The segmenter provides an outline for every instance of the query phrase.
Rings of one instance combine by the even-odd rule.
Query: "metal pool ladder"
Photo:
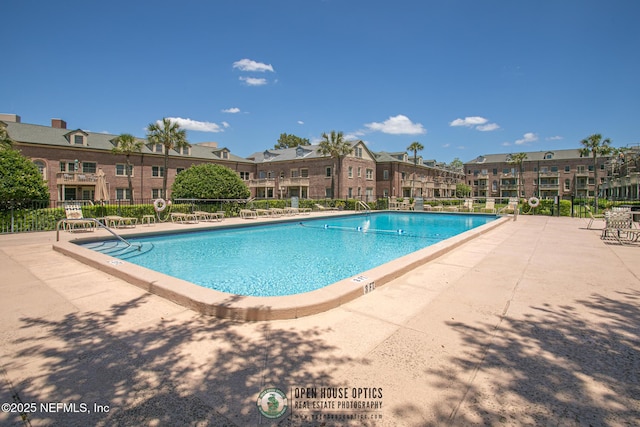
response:
[[[110,228],[95,218],[84,218],[83,220],[95,222],[97,226],[104,229],[110,233],[119,240],[125,244],[129,247],[136,247],[140,251],[142,246],[143,245],[139,244],[134,245],[125,239]],[[63,219],[57,222],[56,229],[56,241],[59,241],[59,237],[60,225],[66,221],[66,219]]]
[[[362,201],[358,200],[355,207],[356,209],[356,211],[361,211],[359,210],[364,209],[366,213],[369,213],[371,210],[370,206],[366,203]]]

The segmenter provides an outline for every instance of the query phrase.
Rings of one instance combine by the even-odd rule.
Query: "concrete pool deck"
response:
[[[452,251],[419,266],[370,293],[325,312],[296,319],[261,322],[240,322],[201,315],[52,250],[55,232],[0,236],[0,385],[0,401],[21,406],[30,425],[194,425],[229,426],[278,425],[428,426],[447,425],[634,425],[640,417],[640,247],[601,242],[598,230],[587,230],[585,219],[521,216],[458,246]],[[274,386],[288,394],[288,412],[273,421],[260,414],[256,403],[261,392]],[[1,411],[0,425],[25,425],[18,414]],[[313,392],[346,390],[349,398],[321,399]],[[313,405],[349,403],[357,408],[309,410]],[[365,408],[368,402],[382,407]]]

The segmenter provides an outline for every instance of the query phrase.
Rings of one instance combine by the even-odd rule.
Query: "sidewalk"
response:
[[[26,406],[29,425],[128,425],[250,426],[255,425],[320,425],[322,421],[303,422],[298,416],[313,414],[302,408],[273,421],[258,413],[256,402],[261,391],[274,386],[288,394],[290,406],[321,400],[293,396],[298,389],[342,388],[366,391],[371,395],[356,402],[381,401],[382,409],[341,411],[361,418],[324,422],[328,425],[419,426],[454,425],[587,425],[612,426],[633,425],[640,417],[640,247],[606,244],[599,239],[599,231],[586,229],[586,219],[520,216],[364,296],[331,311],[299,319],[251,323],[241,323],[202,316],[52,251],[55,232],[0,236],[0,402],[36,403],[36,409]],[[18,415],[0,411],[0,425],[24,426]],[[380,390],[382,398],[370,396]]]

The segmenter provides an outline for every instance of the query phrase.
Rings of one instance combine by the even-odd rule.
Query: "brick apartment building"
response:
[[[452,197],[455,193],[456,183],[463,179],[463,171],[454,171],[434,161],[425,162],[420,156],[416,162],[405,153],[374,153],[361,141],[353,141],[353,153],[340,160],[320,155],[314,145],[283,149],[268,149],[245,158],[232,154],[228,148],[212,143],[193,144],[190,148],[169,153],[167,171],[164,170],[164,146],[150,144],[141,139],[144,143],[141,153],[131,154],[134,199],[153,199],[167,196],[162,193],[163,177],[166,172],[169,190],[179,172],[193,165],[204,163],[220,164],[234,170],[251,190],[251,196],[259,198],[355,198],[371,202],[380,197],[423,197],[427,198]],[[51,119],[51,126],[21,123],[20,116],[13,114],[0,114],[0,123],[14,142],[14,147],[37,165],[48,184],[51,197],[54,201],[77,200],[94,200],[98,173],[104,172],[110,200],[124,200],[130,198],[125,156],[112,153],[118,135],[89,132],[79,129],[68,129],[65,120]]]
[[[595,192],[595,177],[593,161],[592,157],[581,157],[579,148],[533,152],[527,152],[523,165],[522,181],[520,183],[519,167],[511,162],[511,154],[498,154],[482,155],[464,164],[465,172],[465,181],[472,189],[473,195],[477,197],[496,197],[500,198],[515,197],[526,197],[553,198],[557,196],[568,198],[572,196],[578,198],[593,197]],[[605,157],[597,157],[597,165],[600,188],[606,177],[605,165],[609,159]]]

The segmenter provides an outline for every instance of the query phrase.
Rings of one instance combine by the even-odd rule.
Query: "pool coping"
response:
[[[262,297],[235,295],[207,288],[112,257],[80,246],[75,243],[112,239],[113,236],[76,238],[54,242],[53,249],[92,267],[126,281],[149,292],[205,315],[242,321],[259,321],[292,319],[324,312],[367,294],[423,264],[439,257],[446,253],[510,220],[510,217],[502,216],[489,223],[479,226],[455,236],[356,275],[339,281],[317,290],[295,295]],[[300,218],[275,221],[226,224],[208,227],[188,228],[159,231],[152,230],[127,234],[125,237],[152,235],[181,232],[193,232],[211,229],[232,228],[271,224],[278,222],[296,222]]]

